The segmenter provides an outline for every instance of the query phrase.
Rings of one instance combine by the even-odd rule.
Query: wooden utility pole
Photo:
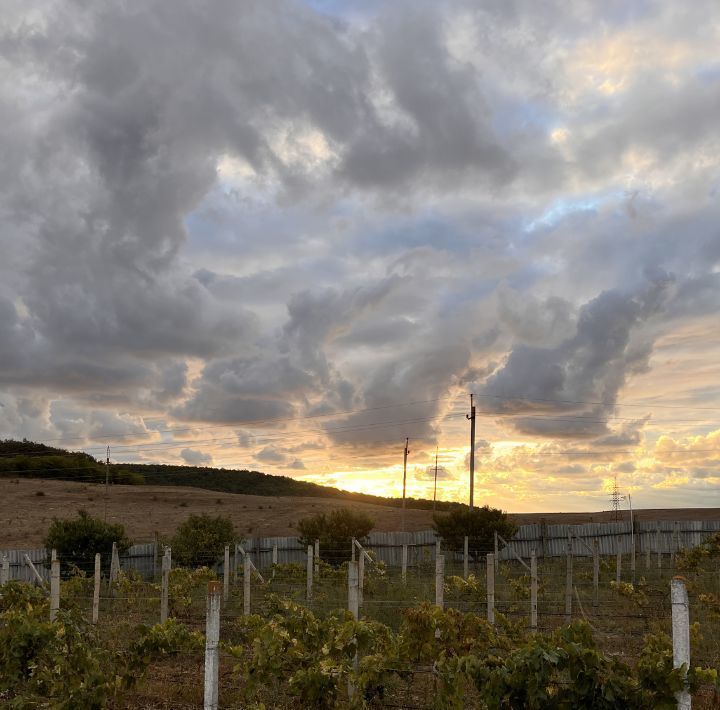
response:
[[[433,507],[433,513],[436,509],[437,489],[437,485],[438,463],[438,447],[436,446],[435,468],[434,475],[434,484]]]
[[[405,512],[406,508],[406,484],[407,464],[407,460],[409,452],[409,438],[406,438],[406,443],[404,449],[403,478],[402,510],[402,531],[405,532],[406,530],[406,516]]]
[[[470,462],[470,473],[469,496],[469,507],[471,511],[474,506],[474,469],[475,447],[475,431],[476,409],[473,401],[474,395],[470,394],[471,413],[465,417],[471,422]]]
[[[105,490],[104,513],[104,522],[107,522],[108,495],[109,491],[109,467],[110,447],[108,444],[106,451],[105,474],[106,472],[105,483]]]

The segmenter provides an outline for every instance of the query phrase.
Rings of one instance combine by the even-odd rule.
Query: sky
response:
[[[0,438],[26,438],[91,453],[114,460],[249,468],[378,495],[401,494],[404,439],[409,438],[407,495],[433,497],[437,451],[439,499],[466,501],[468,490],[470,392],[477,407],[475,502],[518,512],[607,509],[614,480],[636,508],[720,505],[720,8],[715,1],[535,0],[343,2],[339,0],[150,0],[144,1],[4,0],[0,29]]]

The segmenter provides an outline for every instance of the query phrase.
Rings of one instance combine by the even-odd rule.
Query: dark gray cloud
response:
[[[207,466],[211,465],[213,460],[211,455],[200,451],[188,448],[186,448],[181,450],[180,454],[185,463],[192,466]]]

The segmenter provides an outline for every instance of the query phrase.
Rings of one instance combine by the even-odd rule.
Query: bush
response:
[[[232,545],[238,540],[231,520],[227,517],[221,516],[213,517],[206,514],[192,515],[183,523],[179,526],[175,534],[170,541],[173,559],[181,565],[196,567],[205,565],[212,566],[223,557],[225,545]]]
[[[316,539],[320,541],[320,557],[332,564],[338,564],[351,558],[351,542],[353,537],[361,541],[367,536],[374,526],[374,520],[365,513],[344,508],[332,511],[328,514],[322,513],[300,520],[297,527],[300,533],[300,543],[306,546],[314,543]]]
[[[95,553],[100,553],[105,567],[109,568],[113,542],[117,543],[119,554],[127,551],[131,544],[125,533],[124,525],[118,524],[109,524],[91,516],[85,510],[79,510],[77,518],[64,520],[54,518],[44,542],[46,548],[56,550],[61,561],[74,564],[85,572],[93,569]]]
[[[496,532],[508,541],[515,533],[518,527],[509,520],[506,513],[498,509],[482,506],[484,507],[471,509],[465,508],[455,510],[445,515],[433,515],[434,528],[439,537],[441,537],[445,546],[454,551],[462,551],[464,547],[464,537],[468,537],[469,553],[475,560],[479,555],[494,551],[494,533]]]

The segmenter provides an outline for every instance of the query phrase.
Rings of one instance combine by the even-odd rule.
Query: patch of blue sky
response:
[[[472,249],[486,247],[498,241],[496,235],[503,232],[502,226],[491,222],[478,222],[477,226],[472,228],[466,225],[461,225],[451,218],[434,214],[427,214],[410,220],[394,221],[389,224],[383,224],[374,229],[368,229],[358,233],[354,243],[361,252],[381,253],[404,251],[425,247],[455,253],[465,253]]]
[[[574,197],[561,197],[553,202],[538,216],[527,221],[523,230],[527,235],[540,231],[545,231],[553,228],[565,220],[576,215],[596,213],[599,208],[611,202],[616,201],[626,196],[625,191],[617,190],[606,191],[606,192]]]
[[[714,63],[712,64],[706,65],[699,68],[695,71],[695,75],[701,82],[710,84],[720,82],[720,63]]]
[[[550,106],[538,101],[530,101],[521,97],[503,95],[492,97],[491,102],[493,107],[492,124],[493,132],[500,138],[511,137],[523,132],[532,131],[548,134],[561,123],[558,112],[552,110]]]
[[[304,4],[321,14],[348,20],[354,17],[363,16],[369,16],[374,14],[382,8],[385,3],[383,0],[363,0],[361,3],[356,0],[302,0]]]

